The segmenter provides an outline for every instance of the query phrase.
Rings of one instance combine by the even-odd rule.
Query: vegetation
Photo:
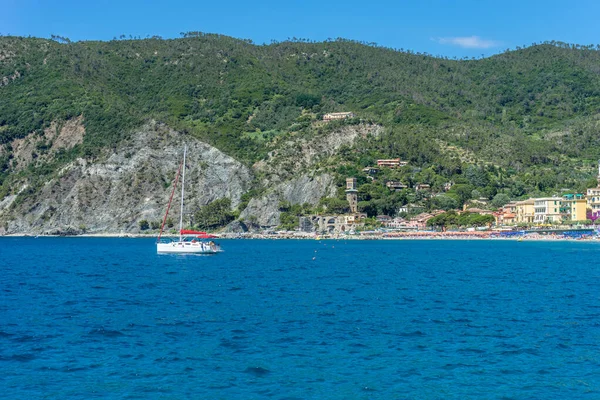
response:
[[[557,193],[562,189],[582,191],[594,175],[596,159],[600,158],[600,52],[598,47],[549,42],[515,50],[484,59],[448,59],[401,49],[397,50],[341,39],[313,42],[294,40],[258,46],[247,40],[189,31],[180,39],[115,40],[108,42],[74,42],[58,36],[48,39],[0,36],[0,195],[15,191],[15,182],[26,178],[33,188],[41,186],[45,178],[76,157],[94,158],[115,147],[145,121],[155,119],[203,140],[249,165],[267,157],[268,152],[282,148],[290,137],[315,137],[349,124],[379,124],[385,128],[381,136],[361,138],[352,148],[343,148],[334,156],[320,161],[319,167],[338,175],[341,188],[346,175],[359,178],[359,208],[370,216],[396,213],[399,206],[409,203],[420,203],[427,209],[454,209],[471,200],[483,198],[499,205],[511,199],[532,195]],[[35,161],[28,168],[17,171],[12,144],[18,139],[78,116],[83,116],[86,132],[83,143],[47,162]],[[195,219],[198,227],[207,229],[235,218],[224,198],[199,211]],[[370,182],[361,170],[379,158],[399,157],[409,162],[408,167],[381,170]],[[412,191],[392,192],[384,185],[387,180],[400,181],[411,187],[419,182],[429,184],[433,192],[442,193],[447,182],[454,185],[440,197]],[[319,122],[324,112],[353,111],[358,118],[323,125]],[[344,212],[347,205],[342,192],[337,198],[324,200],[316,211]],[[302,207],[283,210],[282,227],[292,227],[291,218],[308,211]],[[265,189],[257,186],[242,199],[242,206]],[[46,152],[49,144],[43,144],[35,151]]]
[[[232,221],[238,216],[231,211],[231,200],[228,198],[221,198],[223,199],[216,200],[201,208],[194,214],[195,227],[199,229],[210,230],[223,226]]]
[[[454,211],[448,211],[448,212],[435,216],[427,221],[427,226],[444,228],[453,227],[470,227],[474,226],[478,227],[490,225],[495,221],[493,215],[484,215],[476,213],[471,213],[467,212],[458,214]]]

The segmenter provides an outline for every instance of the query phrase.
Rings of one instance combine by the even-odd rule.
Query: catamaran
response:
[[[179,167],[167,208],[157,240],[157,253],[194,254],[215,254],[221,251],[220,246],[213,241],[206,241],[206,239],[212,239],[217,237],[202,231],[186,230],[183,229],[183,213],[185,185],[185,167],[187,150],[187,146],[184,146],[184,152],[183,159]],[[168,239],[161,239],[176,188],[180,175],[182,179],[181,184],[181,197],[180,210],[179,233],[179,240]]]

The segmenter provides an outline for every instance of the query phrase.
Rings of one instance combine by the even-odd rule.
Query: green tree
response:
[[[510,198],[507,194],[503,193],[499,193],[494,196],[494,197],[491,202],[493,206],[498,208],[501,207],[510,202]]]
[[[457,208],[457,203],[456,199],[450,196],[444,195],[439,195],[431,198],[431,204],[432,208],[446,210],[446,211]]]
[[[214,201],[199,209],[194,216],[194,220],[199,229],[210,230],[216,229],[225,225],[234,220],[236,216],[234,212],[231,209],[231,200],[228,198],[223,198]]]

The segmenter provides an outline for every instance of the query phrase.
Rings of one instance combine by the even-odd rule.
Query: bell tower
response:
[[[356,186],[357,186],[357,182],[356,178],[352,177],[346,179],[346,188],[345,192],[346,194],[346,198],[349,204],[350,208],[350,212],[354,214],[358,212],[358,198]],[[600,163],[599,166],[600,169]]]

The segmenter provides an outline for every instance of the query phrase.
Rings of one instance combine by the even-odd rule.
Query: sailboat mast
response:
[[[187,144],[186,146],[185,144],[184,149],[183,165],[182,178],[181,200],[180,212],[179,233],[180,231],[179,240],[180,241],[182,241],[182,229],[183,217],[184,197],[185,175],[186,156],[187,148]]]

